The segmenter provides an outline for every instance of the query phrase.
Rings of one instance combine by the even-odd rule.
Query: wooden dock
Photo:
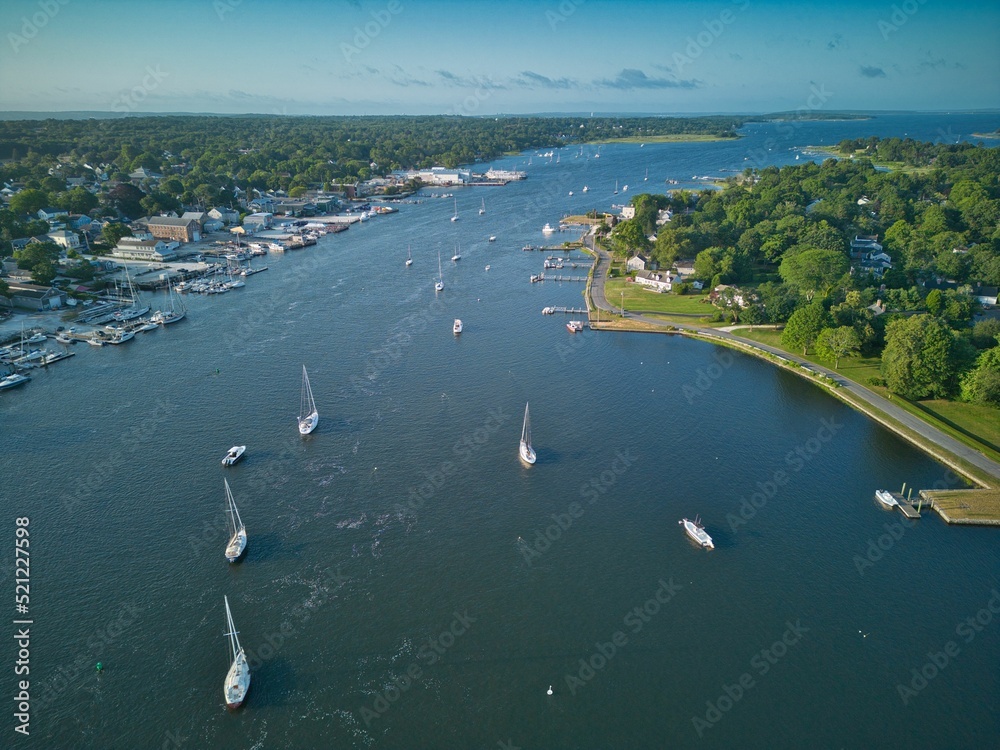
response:
[[[584,315],[588,314],[588,310],[581,308],[560,307],[554,306],[550,306],[543,309],[543,314],[563,313],[568,314],[580,314]],[[545,311],[551,311],[549,312],[544,312]]]
[[[580,277],[570,276],[545,276],[545,280],[573,282],[586,282],[589,278],[585,276]]]
[[[891,496],[896,500],[897,506],[903,514],[905,516],[909,519],[919,519],[921,516],[918,510],[900,493],[894,492],[890,492]]]

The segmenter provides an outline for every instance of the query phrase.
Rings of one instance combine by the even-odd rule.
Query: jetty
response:
[[[543,308],[542,313],[547,314],[561,313],[570,314],[579,314],[584,315],[588,314],[588,310],[581,308],[576,308],[556,306],[550,306]]]
[[[919,519],[921,516],[919,510],[913,506],[911,502],[900,493],[896,492],[890,492],[890,494],[896,502],[896,507],[909,519]]]

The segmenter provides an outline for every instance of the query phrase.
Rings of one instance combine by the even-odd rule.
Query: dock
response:
[[[588,311],[583,308],[576,308],[564,307],[550,306],[542,309],[543,314],[551,314],[558,313],[587,315]]]
[[[896,500],[898,509],[909,519],[919,519],[921,516],[919,511],[900,493],[894,492],[890,492],[891,496]]]

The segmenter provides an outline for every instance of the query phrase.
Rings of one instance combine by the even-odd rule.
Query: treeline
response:
[[[1000,322],[988,321],[970,327],[983,287],[1000,287],[1000,149],[966,144],[947,145],[866,138],[864,148],[880,159],[920,164],[923,170],[880,171],[865,157],[743,172],[720,190],[678,191],[669,196],[635,196],[636,217],[615,227],[609,241],[620,251],[645,251],[664,268],[681,259],[694,259],[695,278],[710,286],[734,285],[719,297],[719,314],[744,323],[784,323],[783,344],[806,353],[812,349],[835,361],[861,353],[882,356],[884,382],[891,390],[911,398],[958,396],[1000,406],[1000,349],[996,348]],[[892,261],[882,275],[849,252],[852,238],[875,235]],[[671,220],[657,227],[656,218],[669,207]],[[874,307],[880,301],[888,314]]]
[[[451,168],[533,148],[621,137],[684,134],[732,135],[745,118],[720,116],[687,118],[533,117],[470,118],[451,116],[399,117],[177,116],[87,120],[0,121],[0,159],[10,160],[0,170],[0,179],[7,182],[42,179],[59,158],[63,163],[61,174],[68,177],[93,175],[86,166],[106,165],[119,178],[141,167],[166,175],[175,174],[191,197],[201,186],[203,194],[240,187],[286,191],[294,187],[320,187],[334,183],[367,179],[397,169],[442,166]]]

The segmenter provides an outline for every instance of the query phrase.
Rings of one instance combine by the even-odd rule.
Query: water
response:
[[[37,747],[387,748],[513,746],[559,748],[684,746],[753,747],[989,746],[998,738],[998,622],[956,633],[1000,588],[995,530],[948,527],[931,513],[909,528],[871,499],[874,488],[957,483],[946,469],[799,378],[735,352],[664,335],[567,333],[563,316],[540,316],[545,305],[580,306],[582,284],[528,284],[544,257],[519,250],[565,212],[610,205],[615,178],[635,191],[664,181],[742,168],[747,150],[772,145],[775,163],[794,161],[792,148],[871,133],[933,138],[940,127],[963,133],[996,128],[998,117],[925,117],[803,125],[783,141],[775,126],[755,125],[740,143],[604,146],[599,160],[562,149],[559,165],[533,155],[529,180],[505,188],[456,191],[461,221],[451,224],[452,200],[427,200],[300,251],[267,259],[271,269],[230,295],[188,298],[190,319],[120,347],[75,347],[78,355],[1,398],[6,519],[31,518],[31,732]],[[255,671],[246,707],[230,715],[221,702],[226,655],[224,593]],[[239,566],[224,562],[224,477],[228,478],[249,531],[249,553]],[[951,640],[959,653],[905,706],[896,689]],[[295,426],[302,362],[307,365],[321,417],[318,431],[302,440]],[[530,400],[538,464],[525,470],[516,457],[524,403]],[[689,543],[676,521],[700,513],[718,546],[706,553]],[[249,446],[243,463],[224,471],[218,461],[235,442]],[[444,257],[445,292],[433,293],[439,249]],[[455,316],[466,323],[460,338],[450,332]],[[464,260],[449,262],[457,241]],[[3,694],[16,694],[9,671]],[[497,162],[518,167],[527,155]]]

